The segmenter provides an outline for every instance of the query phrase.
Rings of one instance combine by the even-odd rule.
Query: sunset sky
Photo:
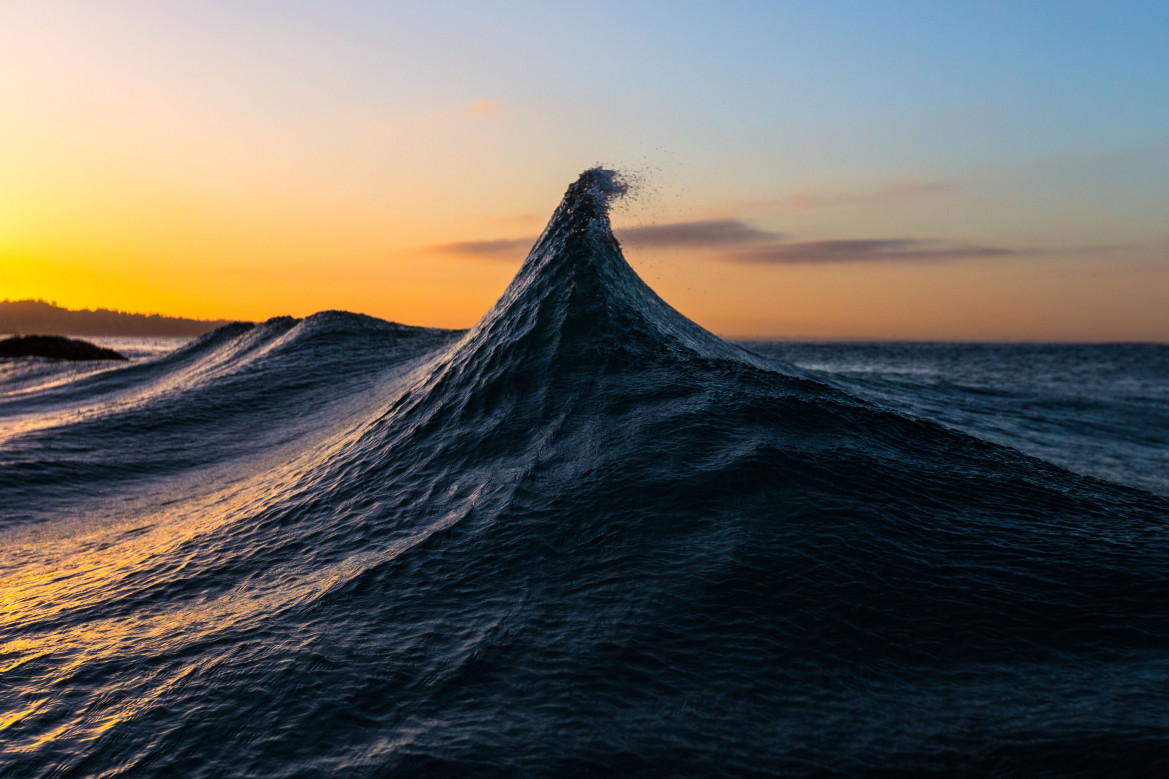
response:
[[[601,163],[627,171],[642,186],[613,216],[632,267],[673,306],[721,336],[946,340],[1169,340],[1169,3],[1081,2],[488,3],[232,0],[228,2],[0,0],[0,299],[46,298],[72,308],[103,307],[195,317],[256,319],[340,308],[416,325],[463,327],[473,324],[501,293],[568,185],[582,169]]]

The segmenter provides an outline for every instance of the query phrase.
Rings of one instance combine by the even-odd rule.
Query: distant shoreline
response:
[[[95,309],[71,310],[48,301],[27,299],[18,301],[0,300],[0,336],[33,334],[99,337],[161,337],[196,338],[225,325],[244,320],[204,320],[153,314],[130,313],[102,308]],[[755,343],[832,344],[976,344],[995,345],[1166,345],[1166,341],[1148,340],[1059,341],[1039,339],[1015,339],[1003,341],[927,339],[851,336],[833,338],[810,336],[743,336],[716,334],[721,340],[742,345]]]
[[[101,308],[97,309],[69,310],[46,300],[0,301],[0,333],[19,335],[37,334],[52,335],[147,337],[181,337],[194,338],[230,323],[235,320],[201,320],[150,314],[129,313]]]

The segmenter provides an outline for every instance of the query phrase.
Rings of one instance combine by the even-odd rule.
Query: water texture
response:
[[[77,368],[29,360],[0,364],[0,774],[22,776],[842,775],[1155,775],[1169,771],[1169,504],[1164,481],[1166,389],[1131,356],[1114,356],[1129,404],[1076,407],[1075,393],[1003,368],[990,351],[972,378],[969,347],[836,347],[726,344],[669,308],[628,267],[608,226],[608,201],[622,189],[612,173],[594,168],[573,184],[506,293],[469,332],[406,327],[343,312],[225,327],[176,350],[139,355],[127,365]]]

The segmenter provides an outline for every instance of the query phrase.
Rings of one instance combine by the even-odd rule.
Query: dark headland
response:
[[[114,350],[101,347],[83,340],[51,335],[29,335],[27,336],[14,336],[0,341],[0,358],[35,357],[44,357],[56,359],[79,361],[106,360],[126,360],[127,358]]]
[[[228,320],[199,320],[150,314],[131,313],[100,308],[92,310],[70,310],[44,300],[27,300],[11,301],[0,301],[0,334],[31,334],[35,333],[83,336],[164,337],[198,337],[228,323]]]

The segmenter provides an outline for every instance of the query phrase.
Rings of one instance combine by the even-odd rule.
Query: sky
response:
[[[43,298],[71,308],[101,307],[202,318],[260,319],[340,308],[418,326],[467,327],[501,294],[570,182],[598,162],[624,171],[638,186],[612,216],[630,264],[668,303],[713,332],[731,338],[1169,342],[1169,4],[1161,2],[592,2],[588,3],[245,0],[63,2],[0,0],[0,299]]]

